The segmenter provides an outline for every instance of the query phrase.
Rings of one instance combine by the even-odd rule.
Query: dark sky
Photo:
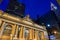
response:
[[[18,2],[24,3],[26,7],[25,10],[25,15],[29,14],[30,16],[30,18],[35,19],[37,19],[37,15],[42,16],[47,12],[50,10],[50,0],[18,0]],[[5,11],[7,6],[9,2],[9,0],[3,0],[3,1],[0,5],[0,9]],[[55,0],[54,2],[56,3]],[[54,0],[52,0],[52,1],[53,1]]]
[[[26,9],[25,14],[30,14],[30,15],[32,19],[36,19],[37,17],[37,15],[42,16],[43,15],[50,10],[50,1],[46,0],[25,0],[21,1],[23,0],[17,0],[22,2],[26,5]]]

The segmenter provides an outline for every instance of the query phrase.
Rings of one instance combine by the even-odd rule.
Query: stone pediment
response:
[[[23,19],[29,22],[33,23],[33,21],[31,20],[29,15],[28,15],[23,18]]]
[[[12,15],[8,15],[10,14],[4,12],[0,10],[0,19],[5,20],[3,21],[9,22],[13,24],[17,24],[22,25],[23,23],[26,27],[26,25],[34,27],[39,28],[46,30],[45,27],[43,27],[35,23],[30,19],[29,15],[28,15],[23,18],[17,17]]]

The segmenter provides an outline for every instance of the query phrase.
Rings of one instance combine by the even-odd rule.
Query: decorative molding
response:
[[[29,22],[33,23],[32,20],[31,20],[29,15],[28,15],[23,18],[23,19]]]

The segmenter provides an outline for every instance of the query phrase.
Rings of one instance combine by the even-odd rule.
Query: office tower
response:
[[[18,3],[17,0],[10,0],[10,1],[7,8],[6,12],[17,16],[21,16],[20,17],[24,15],[25,7],[26,6],[22,3]]]

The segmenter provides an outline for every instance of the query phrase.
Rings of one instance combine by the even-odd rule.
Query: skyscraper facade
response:
[[[7,7],[6,12],[14,15],[23,16],[24,14],[25,9],[25,5],[22,3],[18,3],[17,0],[10,0],[10,1]]]

